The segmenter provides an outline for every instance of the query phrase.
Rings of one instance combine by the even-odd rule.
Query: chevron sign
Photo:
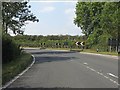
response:
[[[75,43],[78,47],[79,45],[84,46],[85,44],[85,42],[77,42]]]

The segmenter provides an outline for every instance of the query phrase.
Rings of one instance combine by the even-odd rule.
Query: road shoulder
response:
[[[81,54],[85,54],[94,55],[106,57],[113,58],[118,60],[119,59],[118,56],[110,55],[99,54],[93,53],[84,52],[80,52]]]

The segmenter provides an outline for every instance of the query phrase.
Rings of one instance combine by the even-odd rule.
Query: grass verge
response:
[[[116,52],[105,52],[99,51],[101,52],[97,52],[94,50],[89,49],[85,49],[82,51],[82,49],[75,49],[71,48],[73,49],[67,48],[48,48],[46,49],[55,50],[68,50],[73,51],[82,52],[94,53],[98,54],[111,55],[118,56],[118,53]]]
[[[94,53],[98,54],[111,55],[118,56],[118,53],[116,52],[105,52],[99,51],[101,52],[97,52],[94,50],[88,49],[84,49],[82,52]]]
[[[32,57],[31,54],[23,52],[22,53],[18,58],[7,64],[4,64],[2,67],[2,85],[3,85],[9,81],[24,70],[27,66],[29,66],[32,61]]]

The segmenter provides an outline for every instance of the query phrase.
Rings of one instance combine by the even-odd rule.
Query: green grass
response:
[[[104,52],[100,51],[102,52],[97,52],[94,50],[89,49],[85,49],[81,52],[86,52],[99,54],[111,55],[118,56],[118,53],[116,52]]]
[[[97,52],[94,50],[88,49],[84,49],[83,51],[80,49],[75,49],[71,48],[73,49],[67,48],[48,48],[46,49],[55,50],[68,50],[72,51],[85,52],[94,53],[98,54],[111,55],[118,56],[118,53],[116,52],[105,52],[99,51],[101,52]]]
[[[9,81],[21,72],[28,66],[29,66],[29,65],[32,61],[32,59],[31,54],[25,53],[25,52],[21,54],[18,58],[7,64],[3,64],[2,69],[2,85],[3,85],[7,82]]]

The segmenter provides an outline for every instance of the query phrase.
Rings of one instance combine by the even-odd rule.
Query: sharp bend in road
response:
[[[9,88],[54,88],[58,87],[63,88],[86,88],[118,88],[118,65],[118,60],[113,59],[115,58],[111,58],[100,56],[91,55],[83,54],[78,52],[62,51],[44,50],[34,49],[30,49],[25,51],[32,53],[35,57],[35,64],[25,73],[8,87]]]

